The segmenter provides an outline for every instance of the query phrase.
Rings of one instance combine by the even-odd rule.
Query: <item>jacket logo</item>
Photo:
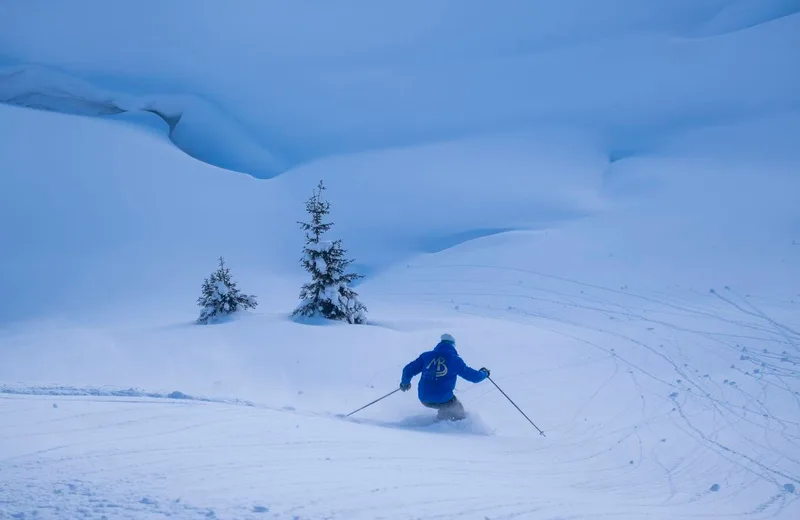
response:
[[[448,370],[446,363],[446,359],[443,357],[439,357],[431,360],[425,369],[429,370],[435,367],[436,372],[435,374],[436,378],[447,376]]]

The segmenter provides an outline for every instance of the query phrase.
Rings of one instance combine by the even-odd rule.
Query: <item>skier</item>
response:
[[[463,406],[453,393],[458,376],[476,384],[488,378],[491,372],[485,367],[478,370],[471,368],[462,360],[455,348],[455,339],[449,334],[445,333],[441,336],[441,340],[432,351],[424,352],[416,359],[404,367],[400,385],[400,389],[405,392],[411,388],[411,379],[418,374],[422,373],[418,389],[418,398],[424,406],[438,410],[437,419],[457,421],[466,418],[466,413]]]

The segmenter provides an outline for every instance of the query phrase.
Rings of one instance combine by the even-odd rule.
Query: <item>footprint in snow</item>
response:
[[[269,508],[264,506],[254,506],[253,508],[253,512],[258,513],[265,513],[269,512]]]

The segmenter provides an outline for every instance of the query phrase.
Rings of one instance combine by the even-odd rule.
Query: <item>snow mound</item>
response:
[[[800,102],[800,76],[795,69],[800,26],[796,1],[782,0],[616,0],[509,0],[500,7],[477,1],[409,1],[395,5],[333,4],[309,9],[302,3],[289,5],[250,1],[223,6],[208,0],[158,3],[141,10],[139,2],[122,0],[109,5],[95,0],[76,6],[54,6],[45,12],[20,2],[0,3],[0,51],[10,66],[27,67],[35,63],[82,79],[98,90],[161,104],[177,99],[183,120],[174,134],[177,143],[199,159],[264,177],[321,157],[456,139],[512,129],[568,124],[595,131],[598,139],[617,151],[640,148],[656,136],[699,125],[741,120],[797,107]],[[33,84],[31,92],[21,96],[42,98]],[[164,28],[164,20],[182,21]]]
[[[84,80],[48,68],[31,66],[0,66],[0,101],[19,106],[87,116],[108,116],[122,114],[153,113],[167,124],[169,137],[176,146],[194,158],[213,165],[263,178],[269,178],[282,172],[286,167],[284,163],[254,139],[241,123],[212,103],[195,95],[154,94],[141,96],[99,89]]]
[[[177,303],[186,312],[187,293],[198,297],[202,281],[219,256],[225,257],[246,294],[274,296],[258,302],[270,311],[287,312],[292,309],[304,277],[297,262],[302,253],[303,235],[296,222],[305,219],[304,202],[322,178],[327,182],[335,233],[356,263],[352,268],[375,275],[390,264],[425,251],[441,250],[481,235],[474,230],[543,229],[565,225],[601,211],[609,205],[600,192],[608,158],[591,139],[575,131],[505,132],[482,137],[330,158],[301,166],[267,182],[221,170],[191,159],[151,131],[118,122],[0,105],[0,129],[7,137],[1,141],[0,218],[15,225],[0,229],[2,244],[15,252],[0,275],[0,290],[20,295],[11,305],[1,304],[0,320],[11,321],[49,313],[81,314],[110,308],[109,301],[142,303],[151,297],[150,313]]]

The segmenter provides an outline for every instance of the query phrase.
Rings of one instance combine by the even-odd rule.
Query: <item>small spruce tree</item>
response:
[[[224,259],[219,257],[219,266],[204,282],[202,288],[202,294],[197,301],[202,310],[197,322],[204,324],[217,321],[221,318],[242,309],[254,308],[257,306],[256,295],[243,295],[238,288],[236,282],[232,280],[229,268],[224,264]]]
[[[322,198],[322,192],[326,189],[321,180],[316,191],[306,202],[306,210],[311,218],[310,222],[299,222],[306,235],[306,243],[300,263],[311,275],[312,280],[302,286],[300,295],[301,303],[293,312],[293,316],[314,317],[320,316],[328,319],[346,321],[352,324],[366,323],[366,307],[359,301],[357,293],[348,285],[364,276],[345,272],[353,260],[345,258],[346,251],[341,244],[341,240],[328,241],[322,239],[322,235],[331,229],[333,223],[324,221],[325,216],[330,213],[330,203]]]

